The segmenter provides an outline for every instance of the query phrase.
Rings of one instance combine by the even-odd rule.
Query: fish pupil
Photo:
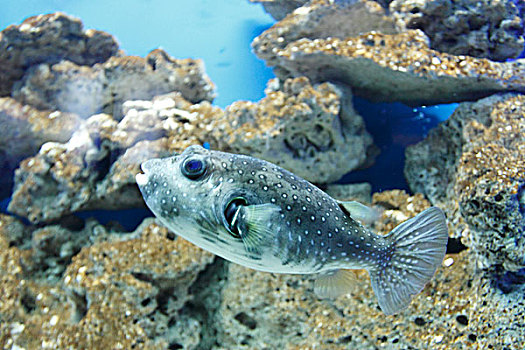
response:
[[[239,221],[238,220],[238,213],[242,206],[246,206],[247,202],[244,198],[238,197],[231,200],[226,207],[224,211],[224,215],[226,219],[228,231],[235,237],[240,238],[240,234],[238,225]]]
[[[185,162],[182,169],[183,174],[190,179],[195,179],[199,178],[202,174],[204,174],[205,169],[202,161],[198,159],[190,159]]]

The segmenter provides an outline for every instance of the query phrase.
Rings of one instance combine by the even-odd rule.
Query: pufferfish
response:
[[[248,156],[209,150],[199,146],[190,146],[183,153],[168,158],[148,160],[141,164],[142,173],[136,174],[136,180],[147,205],[159,220],[173,232],[196,245],[232,262],[257,270],[275,273],[306,274],[319,274],[314,283],[314,291],[322,297],[332,298],[351,291],[355,282],[350,269],[366,269],[370,276],[372,286],[382,311],[388,315],[396,313],[408,306],[413,296],[419,293],[432,277],[444,258],[448,239],[448,233],[445,216],[439,208],[432,207],[399,225],[384,237],[365,228],[358,220],[374,218],[374,210],[359,203],[337,201],[309,182],[286,170],[269,162]]]

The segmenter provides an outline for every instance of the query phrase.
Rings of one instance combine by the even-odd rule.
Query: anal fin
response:
[[[315,280],[314,287],[314,291],[319,297],[324,298],[329,298],[333,299],[341,295],[350,293],[355,287],[355,284],[357,279],[355,274],[352,270],[342,269],[331,271],[327,273],[321,275]]]

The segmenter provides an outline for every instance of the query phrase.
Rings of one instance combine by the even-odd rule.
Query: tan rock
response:
[[[93,246],[86,246],[70,261],[60,262],[67,269],[57,282],[56,278],[49,279],[31,270],[40,268],[35,245],[32,249],[22,249],[17,244],[9,245],[11,229],[30,231],[34,228],[24,227],[14,219],[0,214],[0,273],[2,297],[0,301],[0,343],[2,347],[31,349],[38,348],[55,348],[162,349],[172,344],[183,344],[192,349],[200,342],[201,325],[198,314],[184,315],[180,312],[193,297],[190,287],[194,284],[200,271],[214,259],[212,255],[176,237],[155,223],[149,218],[133,233],[107,233],[101,225],[89,225],[89,230],[79,234],[89,233]],[[56,226],[48,226],[33,233],[42,236],[42,230],[58,233],[69,232]],[[182,330],[184,326],[191,327],[186,332],[173,333],[173,328]],[[46,251],[40,250],[39,256]],[[61,242],[62,247],[68,243]]]
[[[8,196],[13,184],[13,174],[14,170],[22,159],[35,155],[42,144],[49,141],[62,142],[66,142],[81,123],[81,119],[77,116],[73,114],[56,111],[40,111],[27,105],[23,105],[11,98],[0,98],[0,130],[2,130],[2,136],[0,139],[0,166],[2,170],[2,175],[0,178],[0,197]]]
[[[180,92],[184,98],[192,102],[211,101],[215,96],[213,84],[204,72],[204,65],[201,60],[185,59],[174,59],[160,48],[149,53],[145,58],[130,56],[112,57],[105,62],[91,66],[80,66],[67,60],[54,64],[41,64],[32,68],[14,88],[13,97],[23,103],[42,109],[58,110],[77,114],[84,118],[102,112],[113,115],[115,119],[120,120],[122,116],[122,105],[126,100],[150,99],[155,96],[175,91]]]
[[[250,2],[255,3],[260,3],[264,7],[265,11],[271,15],[274,19],[278,20],[282,20],[288,14],[297,8],[302,6],[309,2],[309,0],[250,0]]]
[[[479,267],[486,268],[501,266],[509,270],[515,270],[525,266],[524,212],[525,202],[523,191],[525,187],[525,123],[522,118],[525,113],[525,98],[521,95],[508,94],[483,99],[474,103],[462,103],[451,117],[430,133],[427,139],[407,149],[405,173],[408,182],[413,190],[423,193],[434,203],[445,209],[450,222],[456,227],[455,235],[474,251],[477,256]]]
[[[49,222],[76,211],[91,209],[121,209],[145,206],[135,182],[140,163],[153,157],[165,157],[184,150],[188,145],[208,142],[215,149],[252,155],[274,162],[313,182],[322,183],[333,181],[368,161],[371,138],[364,128],[362,119],[349,104],[349,91],[345,95],[333,85],[324,83],[314,88],[305,77],[284,82],[283,86],[268,90],[268,96],[257,103],[237,102],[224,111],[206,101],[193,105],[176,93],[157,97],[150,101],[129,101],[124,104],[124,117],[119,123],[106,113],[92,116],[75,132],[67,143],[45,143],[36,156],[22,161],[15,175],[15,190],[8,209],[35,222]]]
[[[41,15],[27,18],[22,24],[9,26],[0,33],[0,64],[2,71],[0,78],[0,96],[8,96],[15,81],[21,79],[27,69],[34,65],[46,62],[52,64],[64,59],[79,65],[91,65],[105,61],[110,57],[118,54],[118,45],[115,39],[109,34],[95,30],[83,30],[81,21],[65,14],[58,12],[53,14]]]
[[[523,15],[519,10],[523,11],[523,4],[510,0],[497,1],[483,0],[462,0],[458,1],[448,0],[394,0],[388,5],[391,15],[401,29],[420,29],[429,37],[431,49],[456,55],[463,55],[500,61],[516,58],[524,51],[524,28]]]
[[[350,86],[355,94],[373,101],[392,101],[414,105],[435,104],[478,99],[498,92],[513,91],[525,91],[525,80],[524,59],[502,63],[468,56],[442,52],[432,49],[431,40],[421,31],[396,27],[394,18],[386,15],[386,11],[379,3],[372,1],[351,1],[333,2],[326,0],[314,0],[294,12],[253,40],[252,46],[257,56],[274,68],[276,75],[282,79],[290,77],[306,76],[314,83],[336,81]]]
[[[366,162],[372,143],[371,137],[365,129],[363,121],[351,105],[351,91],[341,90],[329,83],[312,86],[306,78],[297,78],[284,81],[281,86],[277,80],[270,82],[266,91],[267,97],[256,103],[246,102],[236,102],[227,108],[222,118],[214,119],[213,135],[220,149],[237,153],[246,154],[267,160],[281,166],[314,183],[327,183],[336,181],[348,172],[359,167]]]
[[[507,347],[511,349],[519,349],[519,343],[525,338],[525,333],[519,325],[522,315],[522,299],[518,294],[523,292],[523,285],[510,283],[512,290],[509,294],[503,294],[500,289],[491,284],[491,275],[479,273],[474,267],[474,258],[468,251],[447,256],[433,279],[413,301],[407,309],[394,316],[384,316],[379,309],[366,272],[357,271],[358,284],[350,294],[339,297],[335,300],[321,300],[313,293],[313,278],[309,276],[272,274],[254,271],[234,264],[230,264],[228,281],[224,287],[218,322],[219,328],[217,349],[239,348],[332,349],[372,349],[383,348],[402,349],[406,348],[459,349]],[[382,220],[375,228],[384,233],[429,205],[421,195],[411,197],[400,191],[387,191],[373,196],[376,204],[388,204],[396,209],[385,210]],[[508,312],[502,312],[504,305],[508,305]]]

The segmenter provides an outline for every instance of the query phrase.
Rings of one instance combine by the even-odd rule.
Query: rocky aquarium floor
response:
[[[525,349],[525,84],[525,60],[518,58],[524,47],[525,3],[518,1],[405,1],[251,0],[260,3],[279,21],[252,42],[254,53],[273,67],[277,78],[268,82],[266,97],[256,103],[239,101],[223,109],[212,105],[216,90],[200,60],[174,58],[160,48],[143,57],[126,56],[110,34],[83,28],[81,21],[61,13],[33,17],[0,32],[0,129],[1,198],[11,196],[7,214],[0,215],[0,347],[7,349],[498,349]],[[403,313],[386,317],[378,308],[366,272],[358,272],[360,282],[353,293],[331,300],[320,300],[313,292],[313,277],[262,273],[231,264],[179,238],[148,217],[131,233],[114,221],[105,225],[73,214],[83,211],[146,208],[133,178],[144,160],[180,152],[189,145],[205,143],[214,149],[251,155],[277,163],[327,190],[335,198],[356,200],[384,208],[382,218],[371,227],[382,234],[434,204],[447,214],[450,236],[448,253],[436,276]],[[453,115],[406,151],[405,176],[414,195],[398,190],[370,194],[370,184],[332,185],[347,172],[372,165],[378,151],[362,117],[352,107],[353,94],[375,102],[392,101],[413,105],[460,102]]]

